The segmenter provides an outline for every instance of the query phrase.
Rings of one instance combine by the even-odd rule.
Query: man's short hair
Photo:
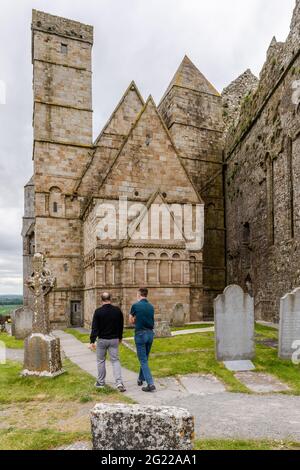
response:
[[[139,291],[139,294],[143,297],[147,297],[148,295],[148,289],[143,287],[144,288],[139,288],[138,293]]]
[[[107,292],[103,292],[105,293],[102,293],[101,298],[103,302],[107,302],[111,300],[111,294]]]

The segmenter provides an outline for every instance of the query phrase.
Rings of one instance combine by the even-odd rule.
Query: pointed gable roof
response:
[[[107,165],[107,161],[101,154],[101,149],[98,147],[109,147],[113,141],[111,152],[114,155],[119,149],[124,139],[128,134],[132,126],[145,103],[134,81],[132,81],[126,90],[106,124],[95,141],[94,146],[87,164],[81,176],[74,189],[74,193],[78,193],[82,184],[89,185],[93,188],[92,181],[95,176],[95,172],[100,173],[104,165]],[[97,168],[92,169],[96,164]],[[99,163],[95,161],[99,159]]]
[[[206,78],[193,63],[189,58],[185,55],[181,63],[161,100],[162,101],[174,86],[176,86],[192,90],[199,92],[212,94],[217,96],[221,96],[215,88]]]
[[[101,138],[104,133],[115,133],[125,135],[127,135],[129,131],[131,126],[135,120],[137,114],[144,105],[145,103],[134,81],[132,81],[126,90],[106,124],[94,143],[95,146],[100,142]],[[136,109],[139,107],[139,110]],[[133,104],[133,100],[135,101]]]
[[[166,126],[159,113],[151,95],[150,95],[137,119],[115,158],[105,174],[99,187],[98,195],[104,197],[108,192],[113,193],[114,188],[126,192],[128,187],[134,184],[136,188],[148,188],[151,193],[154,187],[148,184],[152,177],[157,186],[163,187],[169,187],[168,193],[173,193],[173,199],[175,200],[185,192],[190,202],[199,203],[203,203],[201,198],[183,163]],[[119,180],[121,176],[125,177],[123,181]],[[143,171],[145,166],[147,167],[147,172]],[[150,142],[146,143],[149,136]],[[171,183],[173,178],[175,185]]]

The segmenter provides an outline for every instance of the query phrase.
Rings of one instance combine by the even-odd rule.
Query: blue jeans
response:
[[[137,354],[141,367],[140,366],[139,379],[141,381],[146,381],[148,385],[153,385],[154,383],[148,363],[148,360],[154,338],[154,334],[152,330],[142,330],[144,331],[139,331],[135,333],[135,341],[137,352]]]

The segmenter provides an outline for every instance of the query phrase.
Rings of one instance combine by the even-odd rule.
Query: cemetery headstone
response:
[[[172,322],[171,320],[172,325],[177,327],[184,326],[185,322],[185,315],[184,308],[182,304],[176,304],[174,307],[172,315]]]
[[[39,376],[54,377],[64,372],[62,368],[60,348],[60,343],[59,339],[53,336],[50,331],[50,326],[48,300],[48,296],[55,284],[55,279],[45,266],[45,260],[42,254],[36,253],[33,259],[33,273],[26,283],[33,293],[34,303],[32,333],[25,340],[24,345],[25,349],[24,354],[24,366],[22,375],[27,376]]]
[[[243,289],[236,285],[231,285],[226,288],[223,293],[216,298],[214,302],[215,328],[215,338],[216,356],[218,361],[245,361],[253,359],[255,354],[254,331],[254,300],[248,293],[244,293]]]
[[[161,406],[162,407],[118,404],[97,404],[91,412],[91,425],[93,445],[93,450],[193,450],[192,442],[194,434],[194,418],[187,410],[175,407],[171,407]]]
[[[300,287],[287,294],[281,299],[280,306],[280,314],[279,337],[279,357],[283,359],[291,359],[296,349],[299,349],[300,343]]]
[[[22,307],[13,311],[11,316],[12,322],[12,335],[17,339],[25,339],[32,331],[33,313],[31,309],[27,307]]]
[[[154,330],[156,339],[157,338],[165,338],[170,337],[172,336],[169,322],[167,321],[158,320],[156,321],[155,322],[155,328]]]
[[[10,321],[6,321],[4,327],[6,328],[4,328],[6,333],[10,336],[12,335],[12,325]]]
[[[0,365],[5,365],[6,363],[6,344],[2,341],[0,341]]]

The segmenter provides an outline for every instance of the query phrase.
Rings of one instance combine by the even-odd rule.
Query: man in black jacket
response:
[[[92,331],[90,337],[90,348],[97,351],[98,380],[95,384],[96,388],[103,388],[105,385],[106,369],[106,361],[107,351],[109,352],[111,363],[112,361],[113,371],[117,388],[121,392],[125,392],[126,390],[123,384],[122,377],[121,367],[119,359],[119,345],[122,341],[123,333],[124,320],[122,311],[118,307],[111,305],[111,295],[108,293],[103,293],[101,297],[103,305],[95,311],[92,324]],[[97,347],[95,343],[98,337]]]

